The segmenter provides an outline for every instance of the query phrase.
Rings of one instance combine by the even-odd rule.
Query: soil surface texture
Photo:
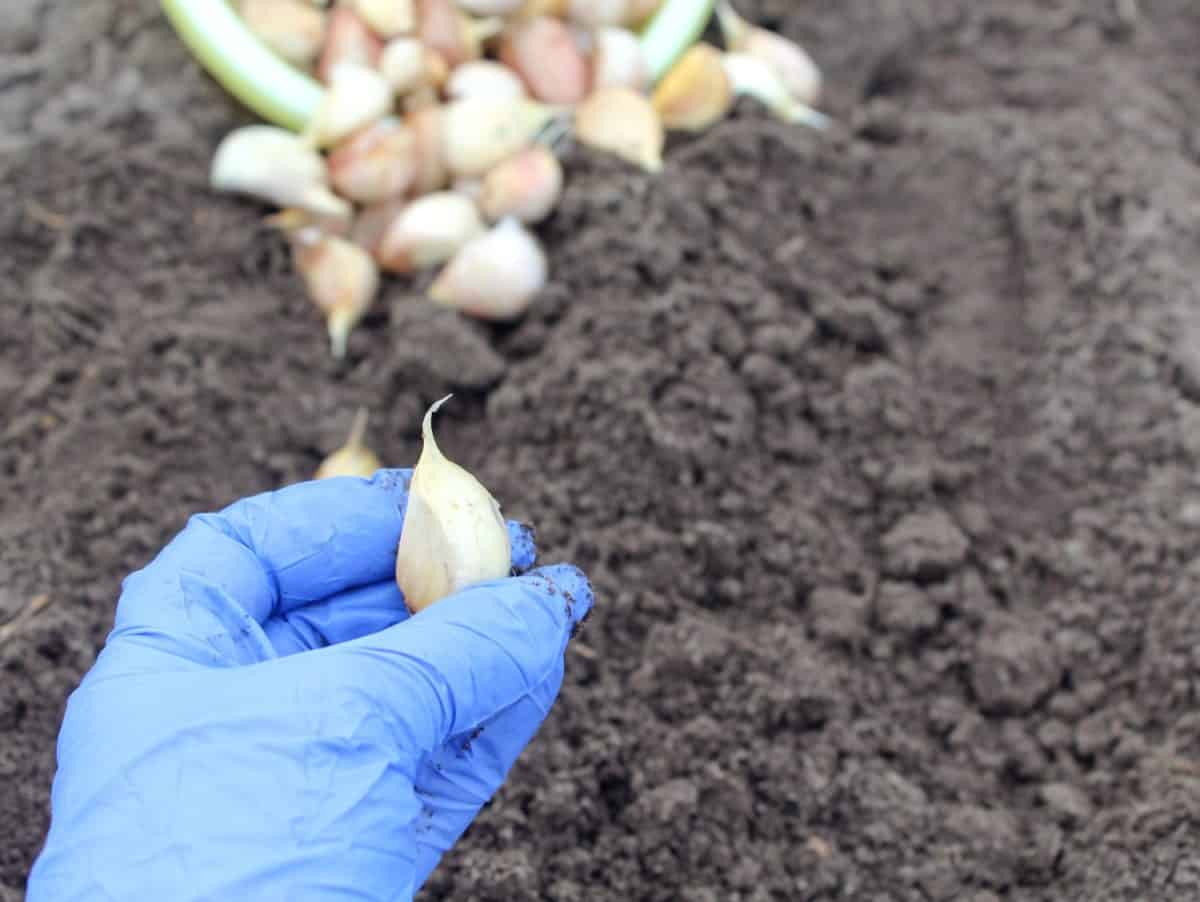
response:
[[[306,477],[342,439],[358,404],[372,409],[370,442],[391,466],[415,462],[422,409],[449,390],[458,396],[438,421],[442,447],[481,476],[512,516],[535,522],[545,559],[577,562],[595,581],[599,605],[571,654],[562,698],[502,792],[427,884],[421,899],[623,902],[817,900],[1187,900],[1200,898],[1200,559],[1200,225],[1200,7],[1188,0],[746,0],[744,12],[806,45],[827,73],[826,134],[776,123],[748,102],[708,135],[674,141],[658,178],[573,148],[566,196],[545,234],[553,282],[521,324],[491,329],[434,308],[394,281],[336,365],[279,237],[260,223],[263,208],[206,190],[210,154],[228,129],[249,119],[192,63],[151,0],[4,0],[0,68],[0,620],[43,595],[49,602],[0,647],[0,900],[18,899],[45,830],[62,705],[105,639],[122,577],[146,562],[193,513]]]

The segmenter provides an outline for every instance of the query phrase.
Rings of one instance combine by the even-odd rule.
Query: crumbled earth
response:
[[[561,701],[500,795],[429,882],[422,899],[690,902],[793,900],[1182,900],[1200,898],[1200,685],[1200,297],[1199,8],[1186,0],[746,0],[745,12],[807,45],[825,70],[834,129],[824,135],[774,122],[749,103],[704,137],[672,140],[666,171],[655,179],[575,148],[563,206],[546,228],[554,281],[520,325],[490,329],[429,307],[413,285],[394,282],[336,365],[281,244],[254,205],[205,190],[207,160],[222,134],[246,119],[188,59],[151,0],[6,0],[0,50],[0,617],[45,594],[52,602],[0,649],[0,899],[16,899],[44,835],[54,742],[65,699],[104,641],[122,576],[145,562],[191,513],[308,476],[363,403],[372,409],[371,442],[391,465],[414,462],[423,407],[451,389],[458,397],[440,421],[443,447],[479,473],[512,515],[535,521],[546,560],[574,560],[593,576],[600,602],[571,656]]]

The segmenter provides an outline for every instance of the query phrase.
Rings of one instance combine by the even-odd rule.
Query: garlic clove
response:
[[[506,66],[490,60],[477,60],[464,63],[453,70],[446,83],[445,90],[447,97],[451,100],[460,100],[469,98],[506,100],[519,99],[527,96],[525,86],[521,79],[516,73]]]
[[[559,114],[552,107],[526,99],[499,101],[484,99],[464,99],[447,104],[443,109],[442,134],[444,158],[449,169],[454,175],[481,176],[498,163],[531,143],[539,132]]]
[[[389,199],[365,206],[358,214],[348,231],[348,238],[376,258],[378,257],[380,245],[383,237],[392,222],[409,201],[402,198],[389,198]]]
[[[381,53],[378,63],[378,69],[390,86],[395,94],[402,95],[426,82],[426,49],[418,39],[410,37],[399,37],[387,43]]]
[[[446,162],[443,138],[444,110],[439,106],[430,106],[410,112],[405,116],[405,122],[414,134],[417,168],[411,188],[412,195],[423,195],[445,187],[449,180],[449,172]]]
[[[590,75],[588,63],[569,25],[548,16],[512,24],[504,33],[499,52],[500,60],[520,75],[534,98],[552,104],[572,105],[581,101],[589,91]]]
[[[341,62],[350,62],[369,67],[377,66],[383,46],[382,42],[353,10],[344,4],[333,8],[329,16],[324,45],[320,55],[317,70],[318,77],[325,85],[330,83],[334,67]]]
[[[577,108],[574,125],[575,133],[580,142],[595,149],[618,156],[651,172],[659,172],[663,165],[664,129],[657,112],[647,98],[632,89],[620,87],[597,90]]]
[[[740,16],[729,0],[719,0],[716,11],[719,25],[726,45],[730,51],[745,53],[760,59],[772,69],[781,81],[793,100],[806,106],[812,106],[818,101],[822,87],[822,74],[809,54],[797,44],[772,31],[752,25]]]
[[[666,128],[670,130],[695,131],[704,130],[729,113],[734,101],[733,89],[724,68],[721,52],[710,44],[698,43],[690,47],[662,79],[652,95],[652,101]]]
[[[299,207],[325,216],[340,217],[349,215],[351,205],[328,190],[325,164],[320,155],[300,137],[284,129],[272,126],[255,124],[235,129],[224,138],[215,152],[210,171],[210,184],[216,190],[250,195],[282,207]]]
[[[353,6],[360,17],[378,36],[386,40],[414,30],[416,23],[416,17],[414,0],[354,0]]]
[[[377,70],[353,62],[343,62],[333,66],[328,89],[305,131],[306,139],[313,141],[320,147],[329,147],[338,143],[351,134],[385,116],[393,109],[393,97],[391,87]]]
[[[343,476],[370,478],[382,467],[380,460],[365,443],[365,435],[368,419],[367,408],[358,408],[345,444],[326,457],[319,466],[313,478],[318,480]]]
[[[480,17],[506,17],[517,13],[523,5],[524,0],[458,0],[458,6],[469,15]]]
[[[525,312],[548,280],[548,265],[545,253],[536,237],[514,218],[510,217],[502,220],[489,231],[465,244],[444,268],[430,288],[429,295],[432,300],[473,317],[491,321],[508,321],[516,318]]]
[[[415,177],[417,167],[415,139],[410,129],[397,119],[389,117],[381,120],[353,135],[334,149],[327,159],[332,185],[339,194],[359,204],[371,204],[406,192]]]
[[[332,354],[338,360],[345,356],[349,334],[361,320],[374,299],[379,287],[379,271],[370,254],[350,240],[325,233],[316,227],[305,227],[290,233],[295,265],[305,283],[309,297],[326,316]]]
[[[483,42],[499,33],[503,27],[503,20],[496,18],[476,19],[459,10],[453,0],[418,0],[418,36],[423,43],[440,54],[451,69],[466,61],[481,58]]]
[[[736,95],[751,97],[757,100],[775,115],[785,121],[801,123],[816,128],[827,128],[830,120],[821,113],[795,100],[772,68],[760,58],[743,52],[731,52],[724,55],[723,62],[732,87]]]
[[[248,28],[281,57],[296,65],[307,67],[317,58],[324,42],[326,27],[326,13],[301,0],[242,0],[238,5],[238,12]]]
[[[568,0],[566,15],[571,21],[589,27],[619,26],[625,24],[631,13],[630,0]]]
[[[534,224],[548,217],[561,198],[564,180],[563,169],[557,157],[542,144],[534,144],[499,164],[487,173],[483,180],[478,203],[485,217],[494,223],[511,215],[524,224]]]
[[[568,0],[525,0],[513,17],[519,20],[531,19],[545,16],[557,18],[563,18],[567,15]]]
[[[592,32],[593,49],[592,54],[592,84],[595,89],[610,87],[625,87],[640,91],[646,90],[650,83],[650,71],[638,36],[625,28],[603,27]]]
[[[425,195],[406,205],[387,227],[379,243],[377,258],[384,269],[394,272],[405,273],[444,262],[449,259],[464,245],[483,232],[485,227],[477,207],[470,198],[454,191],[442,191]]]
[[[423,448],[412,475],[397,553],[395,578],[410,613],[416,614],[439,600],[472,585],[508,576],[511,568],[511,545],[500,507],[484,486],[469,472],[443,455],[435,440],[431,419],[448,397],[432,405],[423,418]]]

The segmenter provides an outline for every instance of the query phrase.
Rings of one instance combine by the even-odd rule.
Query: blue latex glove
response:
[[[50,835],[29,879],[27,902],[74,900],[409,900],[501,782],[548,712],[560,688],[567,639],[592,606],[592,593],[580,571],[561,564],[471,588],[408,619],[393,573],[410,472],[389,470],[369,480],[342,478],[306,483],[240,501],[218,514],[199,515],[145,568],[126,579],[111,634],[94,667],[70,699],[59,739]],[[535,552],[529,532],[510,523],[516,573],[532,567]]]

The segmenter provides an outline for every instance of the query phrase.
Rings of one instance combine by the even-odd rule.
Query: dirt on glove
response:
[[[751,103],[703,137],[674,140],[658,178],[574,149],[563,204],[547,228],[553,283],[520,325],[486,328],[424,303],[418,283],[392,282],[337,366],[280,239],[259,223],[262,208],[206,191],[207,162],[220,136],[247,118],[192,64],[151,0],[6,0],[0,55],[0,617],[45,594],[53,601],[0,650],[0,899],[17,899],[45,832],[56,735],[65,700],[105,639],[122,577],[145,562],[193,513],[309,476],[363,403],[372,410],[371,442],[391,466],[415,462],[423,407],[454,390],[438,432],[447,453],[474,469],[512,515],[536,522],[545,559],[575,561],[593,577],[600,601],[569,659],[563,697],[503,791],[433,877],[420,898],[616,902],[819,900],[1188,900],[1200,897],[1200,708],[1200,474],[1200,234],[1195,215],[1200,195],[1200,9],[1187,0],[763,0],[743,3],[746,14],[804,43],[825,70],[834,129],[824,135],[774,122]]]

